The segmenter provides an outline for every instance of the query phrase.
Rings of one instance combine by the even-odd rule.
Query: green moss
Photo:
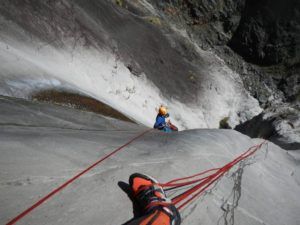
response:
[[[162,24],[160,18],[156,17],[146,17],[145,19],[149,22],[155,25],[161,26]]]
[[[189,71],[188,76],[189,81],[193,82],[191,83],[196,83],[197,82],[197,78],[196,74],[192,71]]]
[[[222,119],[219,123],[219,129],[232,129],[232,128],[229,124],[228,122],[229,118],[230,117],[226,117]]]
[[[122,7],[124,3],[124,1],[122,0],[115,0],[115,2],[118,6]]]

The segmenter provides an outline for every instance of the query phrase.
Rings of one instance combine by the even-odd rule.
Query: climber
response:
[[[158,184],[156,180],[146,175],[135,173],[130,176],[129,180],[129,184],[123,183],[122,189],[126,192],[133,203],[134,213],[134,218],[122,225],[140,225],[144,224],[151,225],[180,225],[181,221],[180,214],[176,208],[166,196],[163,189]],[[128,185],[127,189],[124,188],[124,184]]]
[[[158,111],[158,112],[154,126],[155,129],[164,130],[162,131],[167,132],[178,131],[178,128],[170,122],[170,118],[166,123],[166,118],[170,117],[169,116],[169,112],[168,114],[167,109],[166,107],[161,105]]]

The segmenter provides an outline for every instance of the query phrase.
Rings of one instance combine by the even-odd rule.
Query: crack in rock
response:
[[[255,163],[256,161],[256,157],[252,157],[242,161],[238,164],[238,169],[230,175],[228,173],[229,179],[230,177],[233,181],[233,187],[231,192],[227,199],[225,200],[221,206],[222,211],[223,209],[223,214],[218,221],[218,225],[219,225],[222,219],[224,220],[224,225],[234,225],[235,223],[235,211],[239,205],[239,201],[241,197],[242,193],[242,185],[241,187],[242,182],[242,178],[245,167]],[[267,159],[268,155],[268,145],[266,145],[264,157],[264,159]]]
[[[231,192],[229,196],[224,202],[221,206],[221,208],[224,212],[220,219],[219,218],[218,225],[219,225],[223,217],[224,220],[224,225],[234,225],[235,223],[235,209],[238,207],[239,201],[241,197],[241,190],[242,190],[241,186],[242,182],[242,178],[245,166],[249,165],[244,161],[240,163],[238,168],[231,176],[232,179],[234,184]]]

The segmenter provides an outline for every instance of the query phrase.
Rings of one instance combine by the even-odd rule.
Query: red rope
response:
[[[196,185],[186,191],[177,196],[172,199],[172,203],[175,205],[182,203],[176,208],[181,209],[205,191],[215,182],[219,179],[234,166],[241,161],[251,156],[252,155],[266,143],[266,141],[264,141],[257,145],[251,147],[232,161],[220,168],[216,168],[207,170],[203,172],[190,176],[182,178],[175,179],[168,182],[164,184],[159,184],[163,187],[171,187],[173,189],[194,184]],[[198,177],[202,175],[207,174],[214,171],[216,172],[201,178],[193,179],[195,180],[189,180],[192,178]]]
[[[175,179],[168,182],[164,184],[162,184],[162,187],[170,187],[180,185],[184,183],[178,183],[176,184],[175,182],[189,179],[203,175],[212,171],[214,171],[219,169],[221,168],[213,168],[215,169],[210,169],[194,175],[186,177]],[[202,178],[197,181],[199,181],[205,178]]]
[[[39,206],[44,202],[59,192],[77,179],[84,174],[108,158],[120,151],[125,147],[129,145],[133,142],[152,130],[153,129],[150,129],[143,132],[126,143],[105,156],[94,163],[73,177],[67,181],[57,188],[52,191],[44,197],[39,200],[30,207],[8,222],[6,225],[10,225],[14,224],[21,219],[31,212],[33,210]]]

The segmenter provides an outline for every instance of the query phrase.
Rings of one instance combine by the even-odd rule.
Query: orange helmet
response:
[[[164,115],[168,114],[167,113],[167,108],[163,106],[160,106],[159,110],[159,114]]]

